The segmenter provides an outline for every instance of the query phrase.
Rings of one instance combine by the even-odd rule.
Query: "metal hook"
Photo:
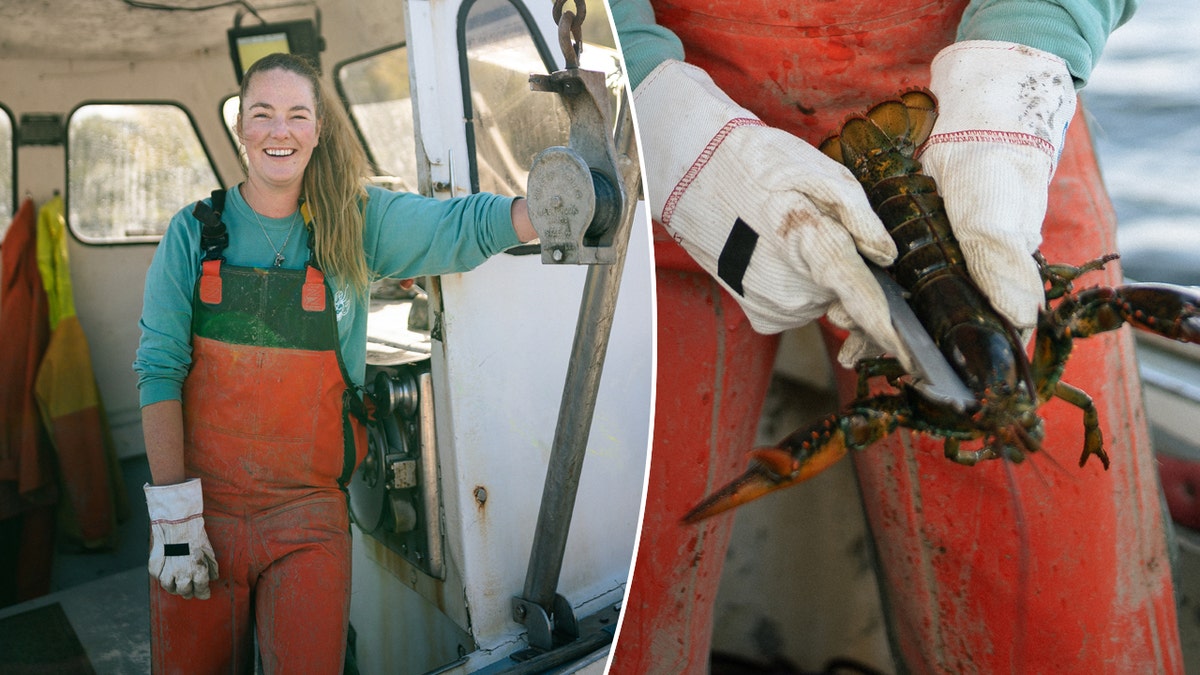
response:
[[[566,11],[562,10],[567,0],[555,0],[552,15],[558,26],[560,47],[562,51],[567,68],[578,68],[583,45],[582,34],[582,24],[586,14],[586,5],[585,0],[574,0],[577,12]]]

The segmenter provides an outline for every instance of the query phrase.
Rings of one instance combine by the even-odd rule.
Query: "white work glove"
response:
[[[1048,190],[1076,104],[1074,83],[1064,61],[1055,55],[1014,43],[990,41],[966,41],[944,48],[931,63],[931,90],[938,100],[939,115],[919,159],[925,172],[937,181],[952,227],[960,244],[971,275],[996,308],[1019,329],[1027,332],[1035,326],[1038,309],[1044,302],[1044,286],[1032,254],[1041,243],[1041,230],[1047,207]]]
[[[179,484],[163,486],[144,485],[151,527],[151,547],[148,568],[150,573],[167,592],[189,598],[207,599],[210,595],[209,582],[218,579],[218,566],[215,555],[204,528],[203,503],[200,479],[196,478]]]
[[[653,70],[633,93],[651,213],[695,260],[737,298],[756,331],[769,334],[805,324],[827,313],[835,323],[853,332],[838,359],[847,366],[870,349],[868,341],[906,361],[907,357],[893,328],[883,292],[864,263],[862,256],[886,267],[897,253],[891,237],[873,212],[863,190],[845,167],[789,133],[769,127],[722,92],[702,69],[670,59]]]

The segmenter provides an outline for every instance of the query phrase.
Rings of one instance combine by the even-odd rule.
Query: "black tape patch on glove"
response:
[[[759,235],[740,218],[737,218],[717,261],[717,276],[739,295],[744,296],[744,291],[742,282],[758,240]]]
[[[180,544],[164,544],[164,556],[186,556],[190,554],[189,543],[184,543]]]

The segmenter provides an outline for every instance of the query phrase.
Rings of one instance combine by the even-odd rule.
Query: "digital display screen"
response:
[[[286,33],[281,32],[258,35],[244,36],[237,38],[238,56],[243,72],[259,59],[273,53],[290,53],[288,37]]]
[[[252,26],[236,26],[228,31],[230,53],[237,81],[241,82],[244,72],[255,62],[268,54],[277,53],[289,53],[305,57],[316,69],[320,70],[320,53],[324,48],[324,42],[320,35],[316,25],[311,21],[303,20],[260,24]]]

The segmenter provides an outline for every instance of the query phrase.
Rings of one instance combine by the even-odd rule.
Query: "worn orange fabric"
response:
[[[128,505],[124,497],[124,485],[94,377],[88,342],[78,319],[73,313],[60,317],[39,368],[35,385],[35,396],[55,453],[65,499],[60,519],[63,534],[85,548],[91,549],[115,545],[116,522],[127,515]]]
[[[34,598],[49,592],[54,540],[54,506],[57,496],[50,445],[41,425],[33,395],[33,384],[37,368],[47,343],[49,330],[46,298],[38,272],[36,252],[35,208],[32,199],[26,199],[19,208],[0,248],[0,522],[0,548],[4,549],[0,566],[0,604]]]
[[[90,550],[115,544],[118,509],[121,517],[127,516],[128,506],[116,454],[104,417],[99,390],[95,381],[88,342],[75,312],[62,196],[56,195],[37,212],[37,262],[47,300],[51,337],[37,373],[34,392],[44,424],[54,447],[65,499],[59,517],[63,535]]]
[[[37,369],[48,343],[49,332],[47,300],[37,266],[34,202],[27,198],[19,209],[0,249],[0,270],[3,274],[0,289],[0,483],[9,483],[21,497],[31,498],[39,491],[53,489],[54,476],[48,444],[42,429],[33,392]]]
[[[343,664],[349,615],[350,569],[349,515],[343,485],[366,451],[365,429],[352,411],[359,402],[340,357],[334,305],[322,273],[313,266],[298,270],[211,265],[197,282],[193,304],[192,366],[182,391],[186,475],[202,479],[205,524],[221,573],[210,585],[210,599],[189,601],[168,593],[151,580],[152,662],[156,673],[253,672],[253,633],[255,629],[266,672],[338,672]],[[220,280],[221,293],[204,293],[205,276]]]

